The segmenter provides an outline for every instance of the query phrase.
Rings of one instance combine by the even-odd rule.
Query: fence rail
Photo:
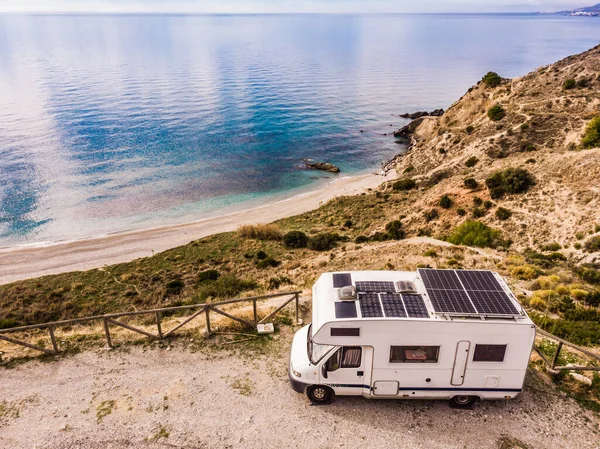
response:
[[[300,323],[299,318],[299,291],[281,293],[228,300],[218,302],[169,307],[138,311],[116,313],[93,316],[4,329],[0,329],[0,339],[13,344],[32,349],[51,355],[58,355],[60,351],[55,335],[55,329],[76,324],[86,324],[94,322],[102,322],[105,336],[108,347],[113,347],[110,326],[117,326],[143,335],[155,340],[162,340],[168,338],[188,323],[204,314],[207,336],[211,335],[211,312],[225,317],[240,323],[249,328],[255,328],[258,324],[262,324],[272,318],[291,303],[295,301],[295,315],[296,323]],[[47,330],[53,348],[50,349],[15,338],[6,335],[33,330]],[[156,334],[144,330],[118,320],[119,318],[154,314],[156,329]],[[220,309],[224,306],[243,302],[252,303],[253,313],[253,322],[237,316]],[[196,311],[167,332],[163,330],[162,322],[163,314],[168,312],[187,311],[195,310]],[[259,319],[257,305],[258,301],[286,297],[282,304],[263,318]]]
[[[594,366],[577,366],[573,365],[565,366],[557,366],[560,354],[564,345],[584,354],[589,357],[597,361],[600,361],[600,355],[592,352],[588,349],[581,347],[561,338],[547,332],[537,327],[537,333],[548,339],[554,340],[558,343],[557,348],[550,362],[540,348],[534,344],[533,348],[545,363],[550,371],[558,372],[563,371],[600,371],[600,367]]]

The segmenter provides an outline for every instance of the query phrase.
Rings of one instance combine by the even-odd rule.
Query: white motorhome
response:
[[[298,331],[293,340],[290,357],[289,376],[293,390],[307,394],[312,403],[328,403],[337,395],[361,395],[368,398],[407,398],[447,399],[457,407],[468,407],[480,399],[512,399],[521,392],[535,335],[535,325],[519,304],[502,277],[493,271],[420,269],[416,272],[369,271],[322,274],[313,287],[312,323]]]

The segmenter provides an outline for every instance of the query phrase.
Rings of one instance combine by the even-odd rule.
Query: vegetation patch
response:
[[[493,121],[499,121],[503,119],[506,115],[506,111],[505,110],[501,105],[497,104],[488,109],[487,114],[488,118]]]
[[[483,76],[482,81],[486,86],[491,88],[496,87],[500,85],[502,81],[502,78],[495,72],[490,71],[490,72]]]
[[[597,116],[590,121],[587,126],[583,137],[580,145],[584,148],[596,148],[600,146],[600,116]]]
[[[563,90],[570,90],[576,87],[576,81],[573,79],[569,78],[564,81],[562,86]]]
[[[439,206],[444,209],[449,209],[452,207],[453,203],[452,199],[447,195],[446,194],[442,196],[439,201]]]
[[[413,179],[409,178],[405,178],[395,182],[392,184],[393,190],[400,191],[407,191],[416,188],[416,183]]]
[[[261,240],[273,240],[277,241],[282,239],[283,235],[280,229],[277,225],[271,224],[257,224],[253,225],[243,225],[238,227],[237,232],[241,237],[245,238]]]
[[[480,247],[490,247],[507,246],[509,243],[502,240],[500,231],[494,229],[479,221],[466,221],[460,225],[448,236],[446,240],[451,243],[457,245],[462,245]]]
[[[309,249],[317,251],[326,251],[334,248],[340,236],[332,233],[323,233],[313,236],[308,240],[307,245]]]
[[[308,244],[308,238],[306,234],[300,231],[292,231],[287,233],[283,236],[283,240],[286,247],[294,249],[306,248]],[[351,227],[351,221],[349,226],[346,227]]]
[[[477,188],[478,186],[478,182],[473,178],[466,178],[463,182],[464,186],[467,188],[472,189],[472,190]]]
[[[219,277],[217,280],[205,282],[199,286],[197,293],[198,298],[201,300],[205,300],[209,298],[232,298],[238,295],[244,291],[251,290],[257,287],[256,281],[239,279],[234,273],[229,273]]]
[[[529,190],[529,188],[535,185],[535,178],[527,170],[520,168],[509,168],[502,171],[498,171],[486,179],[486,184],[490,191],[491,198],[501,198],[506,194],[516,194],[523,193]]]
[[[465,165],[466,167],[471,168],[475,166],[479,161],[479,160],[476,156],[472,156],[465,161]]]

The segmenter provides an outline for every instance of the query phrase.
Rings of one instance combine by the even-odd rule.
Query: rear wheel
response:
[[[332,400],[334,395],[333,391],[329,388],[324,386],[318,385],[312,385],[307,390],[307,395],[311,403],[320,405],[325,404],[329,404]]]
[[[468,409],[473,408],[479,397],[475,396],[458,395],[451,398],[450,401],[451,406],[457,408],[461,408]]]

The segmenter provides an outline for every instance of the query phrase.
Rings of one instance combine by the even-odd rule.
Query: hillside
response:
[[[600,16],[600,4],[596,4],[596,5],[588,7],[584,7],[571,10],[562,11],[555,13],[557,14],[571,16]]]
[[[276,290],[302,289],[308,291],[320,272],[359,269],[414,269],[419,266],[481,268],[497,270],[506,276],[535,321],[549,331],[583,345],[600,346],[600,264],[600,120],[594,120],[600,113],[600,46],[510,81],[489,74],[439,117],[425,117],[414,123],[413,147],[393,162],[399,178],[356,196],[339,197],[310,212],[265,225],[207,237],[153,256],[100,269],[56,275],[0,286],[0,328],[96,314],[182,304]],[[305,238],[283,239],[284,234],[294,231],[306,234]]]

